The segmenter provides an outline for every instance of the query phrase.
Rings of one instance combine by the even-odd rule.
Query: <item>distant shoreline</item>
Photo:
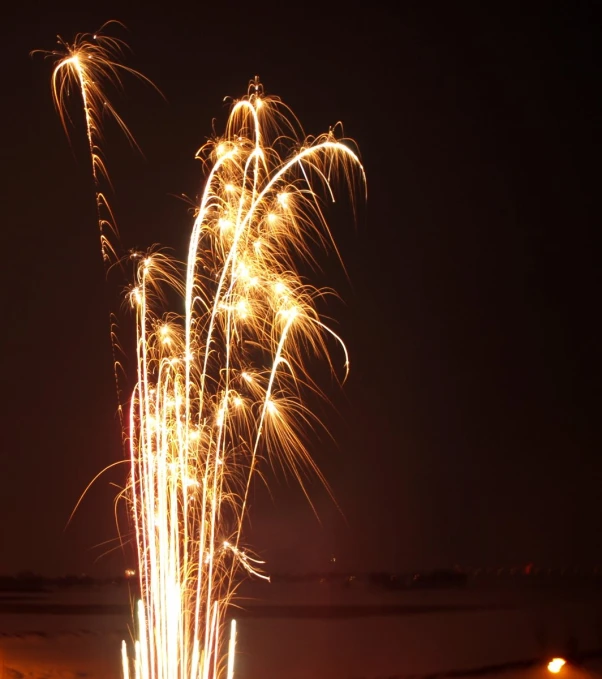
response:
[[[232,617],[249,619],[254,618],[338,619],[345,618],[422,615],[446,613],[477,612],[499,610],[511,610],[511,606],[485,605],[379,605],[370,604],[334,605],[263,604],[232,608]],[[81,604],[47,603],[28,600],[0,599],[0,614],[41,615],[111,615],[122,616],[131,615],[132,611],[128,605],[114,604]]]

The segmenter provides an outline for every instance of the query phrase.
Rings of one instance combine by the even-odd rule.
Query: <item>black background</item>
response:
[[[321,256],[316,282],[335,286],[343,301],[328,308],[351,353],[351,376],[343,390],[325,383],[331,406],[315,405],[337,443],[315,436],[310,447],[331,485],[344,517],[317,484],[312,489],[321,525],[294,484],[272,479],[273,501],[258,490],[246,539],[268,562],[268,570],[332,569],[332,555],[341,569],[400,569],[460,566],[595,566],[601,558],[599,395],[599,258],[594,239],[597,167],[593,3],[490,3],[401,3],[394,9],[269,4],[170,6],[114,11],[100,5],[67,7],[13,7],[3,25],[2,184],[2,448],[0,454],[0,571],[117,573],[132,559],[118,551],[97,559],[115,544],[95,546],[116,536],[112,501],[127,469],[117,465],[93,486],[66,532],[63,528],[81,492],[98,471],[122,457],[108,333],[108,311],[117,310],[125,346],[134,320],[119,305],[120,276],[106,282],[100,255],[88,158],[77,95],[70,104],[75,125],[67,141],[49,95],[52,62],[28,55],[32,49],[54,49],[57,33],[70,42],[77,32],[95,31],[108,19],[120,19],[128,28],[107,30],[132,46],[126,63],[153,80],[166,99],[130,77],[113,100],[145,154],[139,156],[110,124],[103,147],[114,190],[111,199],[125,248],[167,245],[183,258],[192,221],[189,200],[198,197],[204,177],[194,152],[224,124],[229,108],[224,96],[241,97],[255,74],[296,113],[308,133],[318,134],[338,121],[357,143],[368,178],[368,201],[360,201],[356,222],[345,200],[331,212],[331,223],[348,272],[348,280],[334,256]]]

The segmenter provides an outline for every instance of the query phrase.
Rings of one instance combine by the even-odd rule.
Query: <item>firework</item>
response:
[[[120,260],[114,242],[118,235],[114,217],[103,186],[110,183],[101,148],[103,122],[106,117],[114,119],[132,145],[136,143],[128,128],[111,103],[106,92],[107,86],[121,86],[120,75],[126,73],[135,76],[154,86],[146,77],[121,63],[126,46],[122,40],[103,34],[106,27],[120,22],[110,21],[105,24],[94,34],[80,33],[71,44],[58,37],[60,49],[51,51],[35,50],[32,54],[39,52],[56,61],[51,80],[53,100],[66,134],[71,119],[68,111],[67,102],[72,91],[79,93],[82,101],[94,189],[97,219],[103,263],[107,274],[112,264]],[[123,425],[121,392],[118,374],[116,331],[115,316],[110,314],[110,331],[119,414]]]
[[[307,359],[316,353],[327,358],[333,342],[340,347],[343,376],[348,368],[348,355],[341,338],[322,321],[316,302],[333,293],[313,287],[297,272],[301,259],[313,263],[312,245],[334,246],[322,209],[322,196],[333,197],[330,180],[342,175],[352,187],[354,179],[364,180],[363,169],[351,145],[336,139],[334,133],[305,139],[295,118],[277,98],[265,96],[257,79],[244,97],[232,106],[223,137],[207,143],[198,153],[208,173],[193,225],[187,257],[182,266],[159,251],[135,256],[135,283],[128,295],[136,316],[137,382],[130,401],[128,437],[131,470],[127,493],[137,543],[141,597],[137,610],[137,640],[121,647],[125,679],[233,679],[237,623],[226,616],[242,571],[266,579],[261,562],[251,556],[242,534],[251,483],[261,460],[279,461],[294,473],[300,482],[307,469],[322,477],[306,448],[307,433],[316,420],[304,404],[304,394],[317,389],[306,368]],[[183,317],[162,308],[166,287],[182,297]],[[105,58],[95,80],[114,77],[118,64]],[[90,149],[94,158],[94,119],[88,113]],[[85,89],[86,78],[80,78],[85,108],[90,108],[90,91]],[[64,86],[54,86],[56,101],[63,102]],[[81,71],[71,60],[76,76]]]
[[[208,176],[193,227],[184,276],[179,277],[176,265],[158,252],[140,258],[131,299],[137,315],[138,381],[131,403],[129,436],[132,468],[130,494],[139,550],[142,600],[134,669],[141,677],[205,679],[233,674],[233,654],[227,650],[223,634],[227,607],[236,589],[235,571],[241,568],[262,578],[259,564],[241,546],[241,534],[251,480],[261,455],[280,459],[301,479],[304,466],[319,474],[304,445],[305,433],[313,418],[303,403],[303,391],[314,386],[304,366],[308,353],[327,353],[329,337],[339,343],[347,367],[347,352],[341,339],[321,321],[314,302],[326,293],[307,284],[296,271],[300,255],[311,259],[309,241],[331,242],[318,197],[321,189],[330,192],[330,177],[361,167],[355,152],[329,134],[299,143],[292,138],[296,125],[286,119],[286,110],[277,99],[263,96],[260,86],[254,82],[247,96],[233,105],[223,137],[209,143],[197,154],[208,164]],[[184,297],[185,317],[155,314],[152,303],[161,293],[161,284],[173,285]]]

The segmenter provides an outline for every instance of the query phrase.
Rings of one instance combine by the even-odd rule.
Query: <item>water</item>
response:
[[[597,584],[562,580],[552,582],[524,579],[516,580],[471,580],[465,588],[388,591],[357,579],[348,587],[340,583],[248,583],[241,589],[243,610],[236,614],[239,632],[236,677],[240,679],[367,679],[432,675],[514,663],[565,654],[570,637],[577,641],[580,652],[602,649],[602,590]],[[120,646],[122,638],[130,638],[129,594],[125,584],[62,589],[41,593],[0,595],[0,679],[113,679],[120,676]],[[550,677],[543,664],[521,669],[513,668],[513,676]],[[596,665],[590,660],[588,669],[595,672]]]

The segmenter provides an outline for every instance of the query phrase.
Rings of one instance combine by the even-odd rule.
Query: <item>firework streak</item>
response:
[[[331,179],[340,175],[352,186],[355,178],[364,181],[363,169],[351,146],[336,139],[332,133],[305,139],[295,118],[277,98],[265,96],[256,80],[247,95],[232,106],[223,137],[207,143],[197,154],[207,168],[207,179],[197,211],[184,266],[157,251],[135,256],[136,275],[129,297],[137,318],[137,382],[130,401],[128,435],[131,470],[127,493],[138,549],[141,598],[137,610],[137,640],[122,645],[123,672],[126,679],[232,679],[237,625],[227,614],[242,573],[268,579],[243,543],[242,533],[252,479],[262,459],[283,464],[300,480],[308,469],[323,479],[306,449],[307,433],[317,422],[303,402],[303,395],[318,389],[306,369],[307,357],[318,353],[329,361],[328,346],[338,343],[347,373],[348,355],[342,340],[321,319],[315,303],[333,292],[314,288],[297,272],[300,261],[314,262],[310,245],[334,246],[321,206],[321,195],[332,198]],[[94,169],[101,167],[95,138],[99,107],[108,105],[99,88],[103,78],[114,78],[120,66],[115,59],[116,41],[81,36],[55,69],[54,92],[62,112],[66,90],[61,74],[80,84]],[[166,289],[180,296],[183,316],[163,309]]]

